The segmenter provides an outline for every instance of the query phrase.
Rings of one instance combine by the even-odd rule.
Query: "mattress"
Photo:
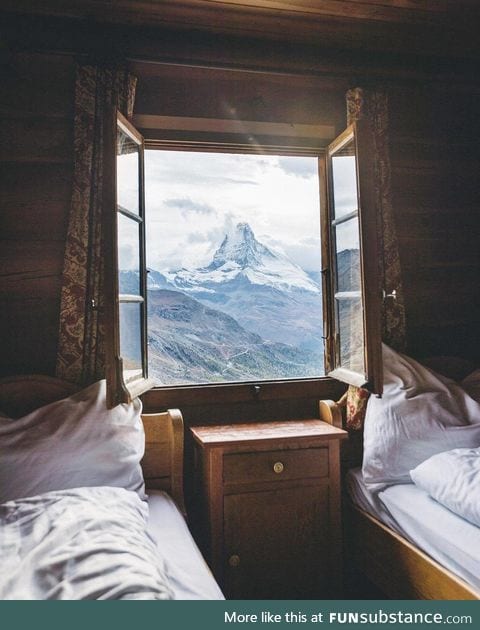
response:
[[[167,574],[175,599],[184,600],[214,600],[225,599],[192,537],[184,518],[173,501],[166,493],[159,491],[149,491],[148,501],[149,511],[148,532],[156,543],[159,550],[165,561]]]
[[[424,491],[413,484],[401,484],[393,485],[377,493],[372,493],[363,482],[361,469],[352,469],[347,476],[347,484],[350,495],[355,504],[407,539],[439,563],[460,577],[475,588],[480,590],[480,529],[444,507],[433,499]]]

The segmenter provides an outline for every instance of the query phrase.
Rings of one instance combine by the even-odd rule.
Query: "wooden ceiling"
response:
[[[100,23],[196,30],[214,33],[317,45],[326,48],[379,52],[402,53],[429,56],[476,59],[480,57],[480,39],[478,35],[480,24],[480,0],[149,0],[41,0],[2,0],[1,10],[25,14],[46,15]]]

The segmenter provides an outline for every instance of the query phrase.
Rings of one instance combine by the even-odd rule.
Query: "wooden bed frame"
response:
[[[145,454],[142,463],[146,488],[165,490],[174,499],[179,509],[185,514],[183,486],[183,460],[184,438],[183,419],[181,413],[177,408],[160,413],[142,414],[146,440]],[[12,376],[0,380],[0,411],[13,418],[20,417],[44,405],[60,400],[73,394],[79,390],[77,386],[56,378],[41,375]]]
[[[401,536],[361,509],[347,499],[345,513],[347,538],[348,544],[344,558],[346,563],[350,562],[390,599],[476,600],[480,599],[480,593]],[[320,418],[339,427],[342,422],[342,407],[330,400],[320,402]]]

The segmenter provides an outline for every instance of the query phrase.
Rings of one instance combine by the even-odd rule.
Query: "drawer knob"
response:
[[[275,462],[273,466],[273,471],[277,474],[279,474],[283,472],[284,468],[284,466],[282,462]]]
[[[231,567],[235,567],[239,566],[240,562],[240,558],[239,555],[235,554],[234,554],[232,555],[231,555],[228,561],[228,562]]]

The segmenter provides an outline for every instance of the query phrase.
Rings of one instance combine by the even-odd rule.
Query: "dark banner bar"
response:
[[[311,630],[315,628],[384,628],[388,627],[431,628],[441,625],[451,628],[480,628],[480,603],[476,601],[355,601],[351,600],[331,601],[293,601],[160,602],[4,602],[0,604],[0,616],[2,627],[19,629],[40,627],[50,629],[89,630],[89,628],[114,628],[118,630],[136,630],[141,627],[178,630],[222,630],[246,628],[268,629],[301,628]]]

